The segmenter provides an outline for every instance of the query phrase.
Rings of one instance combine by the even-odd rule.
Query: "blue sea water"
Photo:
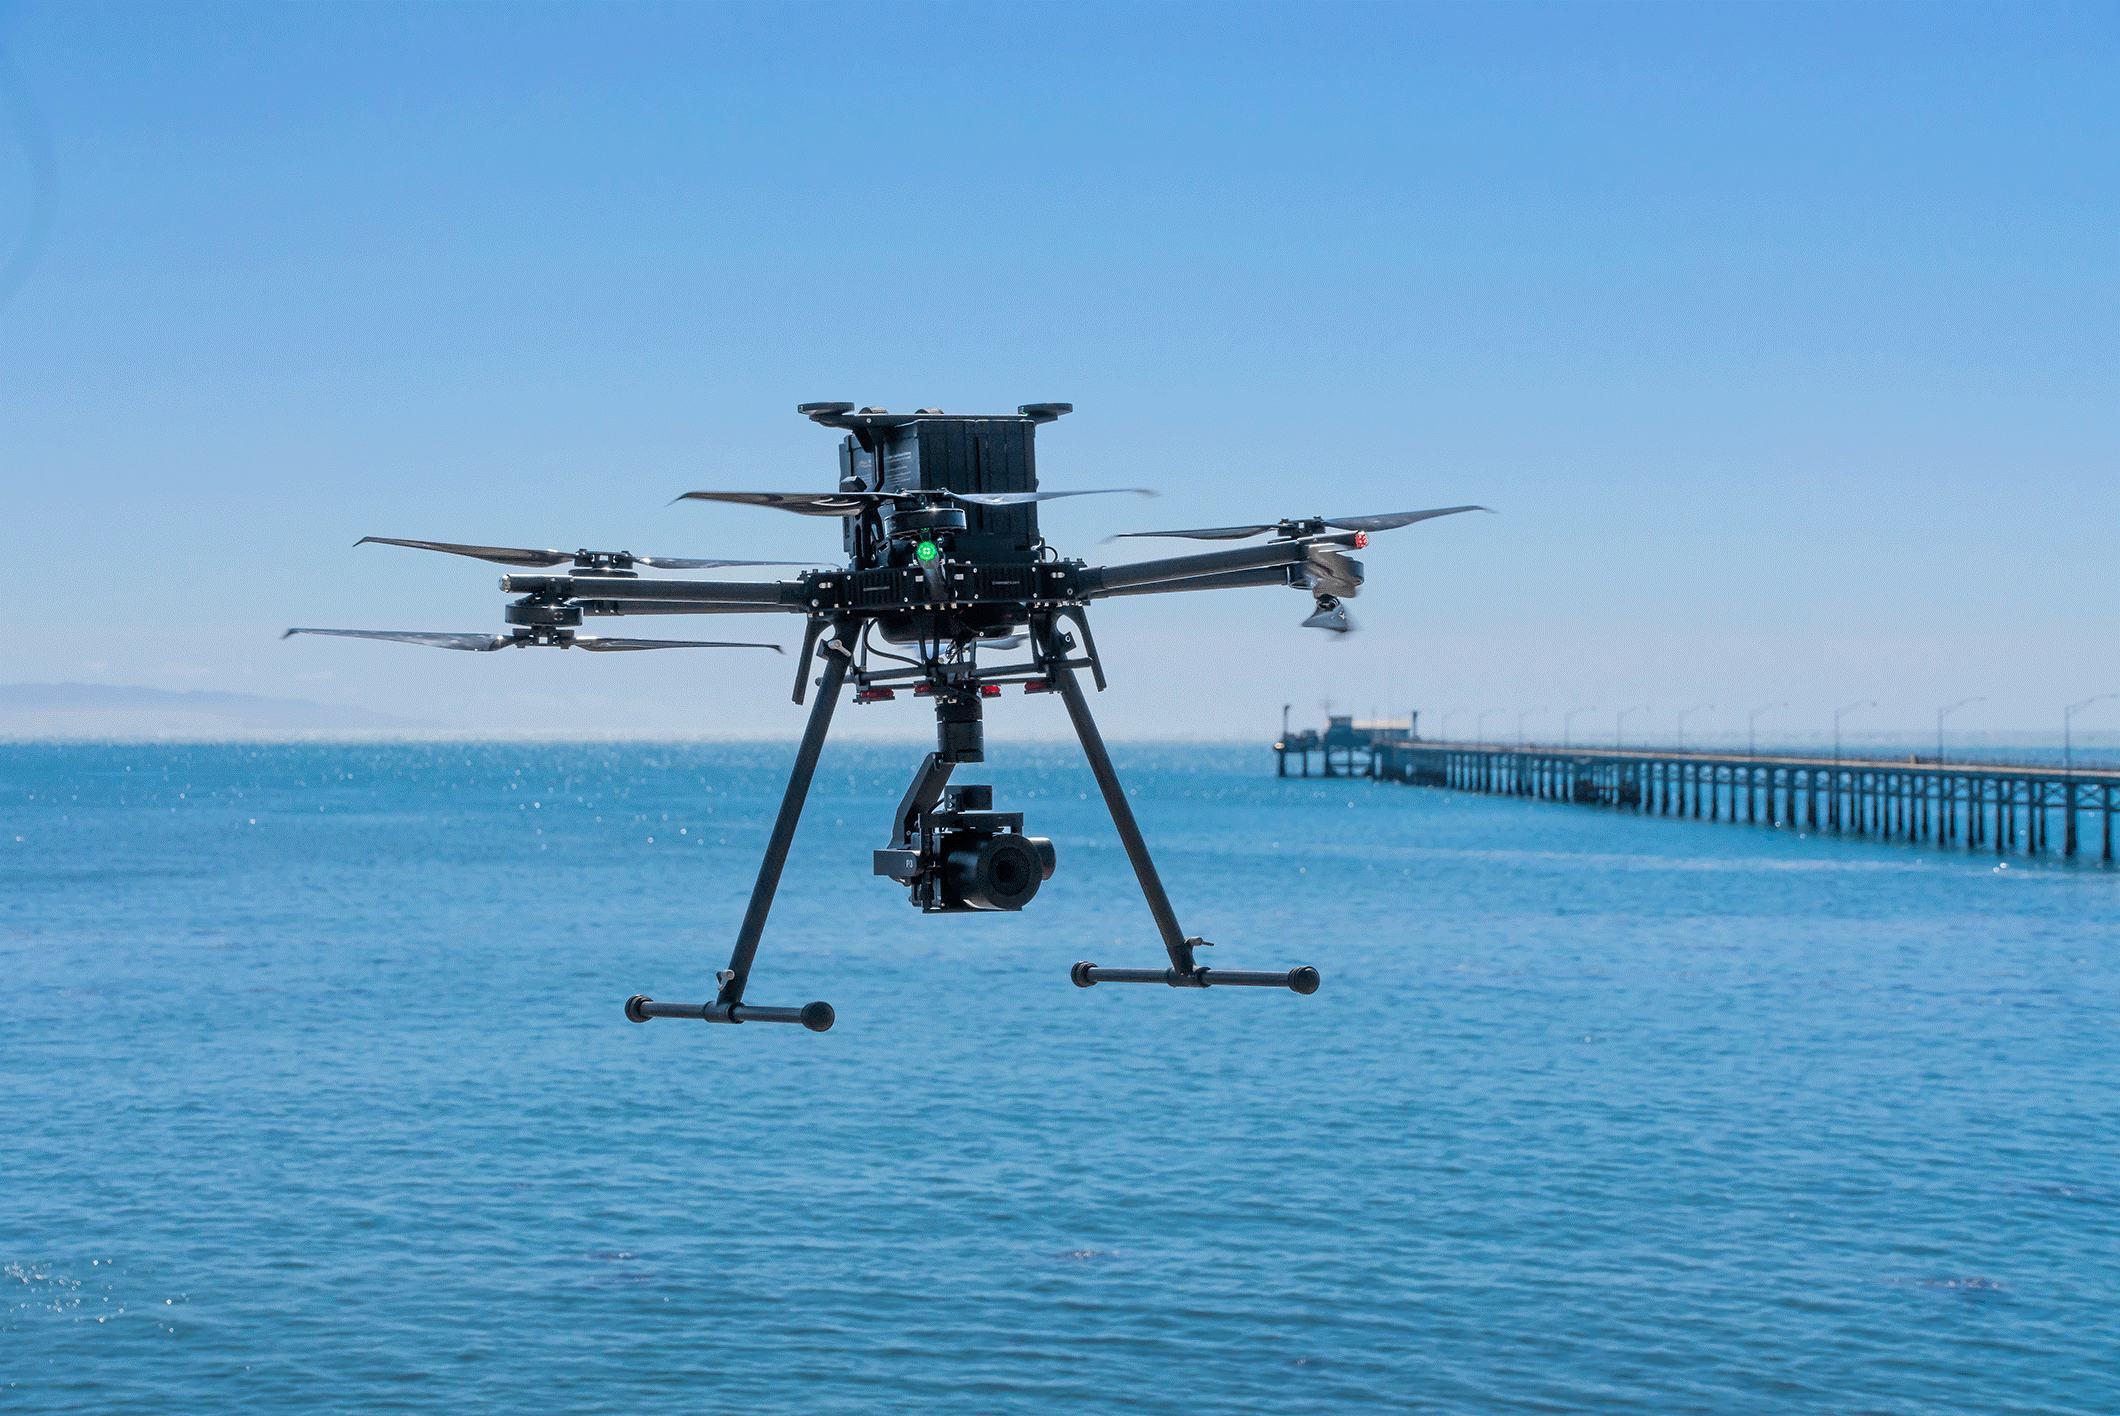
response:
[[[705,998],[740,917],[790,749],[747,745],[19,745],[0,748],[5,1166],[0,1175],[0,1406],[13,1411],[1583,1412],[2120,1412],[2120,1000],[2114,871],[1357,782],[1277,781],[1263,749],[1125,746],[1116,753],[1182,918],[1226,967],[1318,966],[1320,993],[1068,985],[1071,962],[1156,966],[1159,945],[1086,772],[1062,749],[995,742],[984,781],[1059,845],[1059,872],[1022,916],[920,918],[868,864],[919,749],[830,749],[751,986],[760,1003],[833,1002],[836,1029],[624,1022],[624,997]]]

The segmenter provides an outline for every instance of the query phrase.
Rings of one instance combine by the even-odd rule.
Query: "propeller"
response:
[[[683,647],[752,647],[784,652],[778,644],[741,642],[651,640],[614,637],[579,637],[568,633],[543,645],[527,632],[515,635],[404,631],[372,631],[319,628],[289,628],[281,638],[304,634],[377,639],[462,651],[487,652],[510,647],[573,647],[595,652],[616,652]]]
[[[888,501],[940,497],[979,506],[1014,506],[1071,496],[1128,493],[1152,497],[1158,494],[1151,489],[1093,489],[1073,491],[974,493],[944,491],[803,493],[697,491],[682,494],[673,500],[693,499],[778,508],[798,514],[829,517],[854,516]]]
[[[1097,489],[1038,492],[973,493],[953,492],[947,494],[954,500],[984,506],[1013,506],[1066,497],[1103,494],[1134,494],[1155,498],[1158,493],[1150,489],[1131,488],[1127,489]]]
[[[1130,537],[1177,537],[1208,540],[1248,538],[1279,530],[1285,537],[1305,534],[1303,528],[1310,526],[1364,532],[1384,531],[1425,520],[1470,511],[1492,511],[1479,505],[1454,507],[1378,515],[1304,521],[1285,520],[1280,522],[1226,527],[1171,530],[1141,533],[1123,533],[1105,539],[1112,540]]]
[[[804,515],[840,518],[857,515],[888,500],[901,499],[912,494],[865,492],[807,493],[693,491],[683,494],[673,500],[693,499],[777,508]]]
[[[387,640],[455,650],[490,652],[518,642],[511,636],[494,634],[404,631],[372,631],[314,628],[290,628],[283,633],[282,639],[298,634],[307,634]]]
[[[543,550],[364,536],[355,546],[370,542],[456,554],[507,565],[534,567],[549,567],[571,562],[583,566],[624,568],[634,564],[668,570],[799,564],[808,562],[787,562],[635,556],[628,552],[607,552]]]
[[[1250,538],[1275,529],[1278,523],[1230,527],[1175,530],[1141,533],[1117,533],[1104,539],[1108,541],[1125,538],[1152,537],[1180,537],[1205,540]]]

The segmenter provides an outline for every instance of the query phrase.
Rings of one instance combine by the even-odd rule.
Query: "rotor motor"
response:
[[[943,533],[964,531],[967,526],[967,514],[960,508],[945,506],[908,505],[889,514],[886,519],[887,535],[894,540],[913,540],[930,539]]]
[[[577,628],[583,624],[583,609],[579,603],[560,604],[540,602],[532,598],[512,602],[504,606],[504,622],[509,624],[548,628]]]

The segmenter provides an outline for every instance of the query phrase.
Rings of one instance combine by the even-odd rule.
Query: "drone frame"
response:
[[[1308,995],[1320,985],[1318,970],[1307,965],[1269,972],[1203,966],[1195,953],[1211,942],[1183,931],[1090,709],[1076,670],[1089,669],[1100,692],[1107,684],[1085,613],[1091,600],[1115,596],[1286,584],[1312,590],[1324,614],[1361,584],[1361,566],[1343,553],[1367,542],[1364,532],[1334,531],[1246,547],[1116,566],[1090,567],[1079,561],[1039,561],[1027,569],[1039,582],[1030,597],[1011,589],[1004,600],[978,584],[977,566],[943,566],[943,574],[972,582],[959,586],[912,568],[816,571],[782,582],[744,582],[580,579],[568,576],[507,575],[501,589],[544,604],[577,604],[585,614],[795,612],[808,619],[791,700],[804,703],[812,663],[821,665],[818,689],[734,946],[711,1003],[667,1003],[639,994],[626,1001],[626,1017],[639,1023],[660,1017],[720,1022],[781,1021],[824,1032],[836,1018],[828,1003],[773,1008],[744,1001],[752,969],[823,746],[849,677],[855,680],[857,702],[883,701],[908,679],[933,688],[939,719],[950,688],[977,705],[979,691],[1017,682],[1029,692],[1058,691],[1167,952],[1167,968],[1111,968],[1083,960],[1069,971],[1076,986],[1142,981],[1182,988],[1221,986],[1277,987]],[[883,613],[949,614],[992,602],[1026,608],[1030,660],[982,670],[975,659],[979,639],[939,641],[956,651],[901,668],[867,669],[863,631]],[[929,762],[983,761],[983,735],[952,743],[949,722],[937,722],[942,746]],[[620,587],[625,598],[603,598]]]
[[[876,873],[900,878],[919,865],[910,834],[935,806],[955,765],[984,760],[982,701],[1012,683],[1029,693],[1058,691],[1165,949],[1166,968],[1110,968],[1084,960],[1069,970],[1073,984],[1160,983],[1173,988],[1272,987],[1310,995],[1321,985],[1317,969],[1235,970],[1203,965],[1196,954],[1211,942],[1183,931],[1077,677],[1086,668],[1101,692],[1107,682],[1086,615],[1091,602],[1111,597],[1276,585],[1308,591],[1317,611],[1302,623],[1343,633],[1350,628],[1341,600],[1358,594],[1364,570],[1347,552],[1366,546],[1370,532],[1480,507],[1142,534],[1221,539],[1275,532],[1268,543],[1109,566],[1056,557],[1029,519],[1029,540],[1002,558],[952,559],[936,544],[962,532],[991,545],[986,508],[1018,508],[1070,492],[1037,492],[1023,441],[1016,490],[969,491],[957,486],[889,487],[879,466],[894,437],[931,415],[946,423],[1017,424],[1022,435],[1072,409],[1066,404],[1027,404],[1016,419],[943,419],[937,409],[899,416],[845,404],[811,404],[798,409],[820,425],[849,430],[838,493],[687,493],[687,497],[846,518],[854,564],[774,582],[646,579],[631,568],[658,560],[621,553],[539,551],[401,540],[388,543],[532,566],[574,562],[571,571],[502,575],[510,633],[493,644],[566,644],[584,617],[782,612],[806,618],[791,700],[804,704],[813,665],[821,668],[807,721],[732,950],[710,1003],[666,1003],[638,993],[625,1002],[627,1019],[684,1018],[718,1023],[787,1022],[826,1032],[837,1016],[829,1003],[771,1007],[746,1001],[747,987],[826,738],[850,678],[856,704],[888,700],[905,684],[934,699],[939,747],[921,763],[894,823],[894,848],[877,852]],[[871,669],[869,631],[881,623],[889,643],[918,645],[918,659],[887,654],[904,667]],[[1004,651],[1028,641],[1028,661],[983,669],[977,659],[982,643]],[[773,564],[664,560],[666,567]],[[613,640],[612,647],[669,643]],[[419,641],[473,636],[407,636]]]

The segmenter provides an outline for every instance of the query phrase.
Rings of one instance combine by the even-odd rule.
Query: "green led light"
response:
[[[923,540],[916,546],[916,556],[923,563],[935,561],[939,553],[937,545],[933,541]]]

